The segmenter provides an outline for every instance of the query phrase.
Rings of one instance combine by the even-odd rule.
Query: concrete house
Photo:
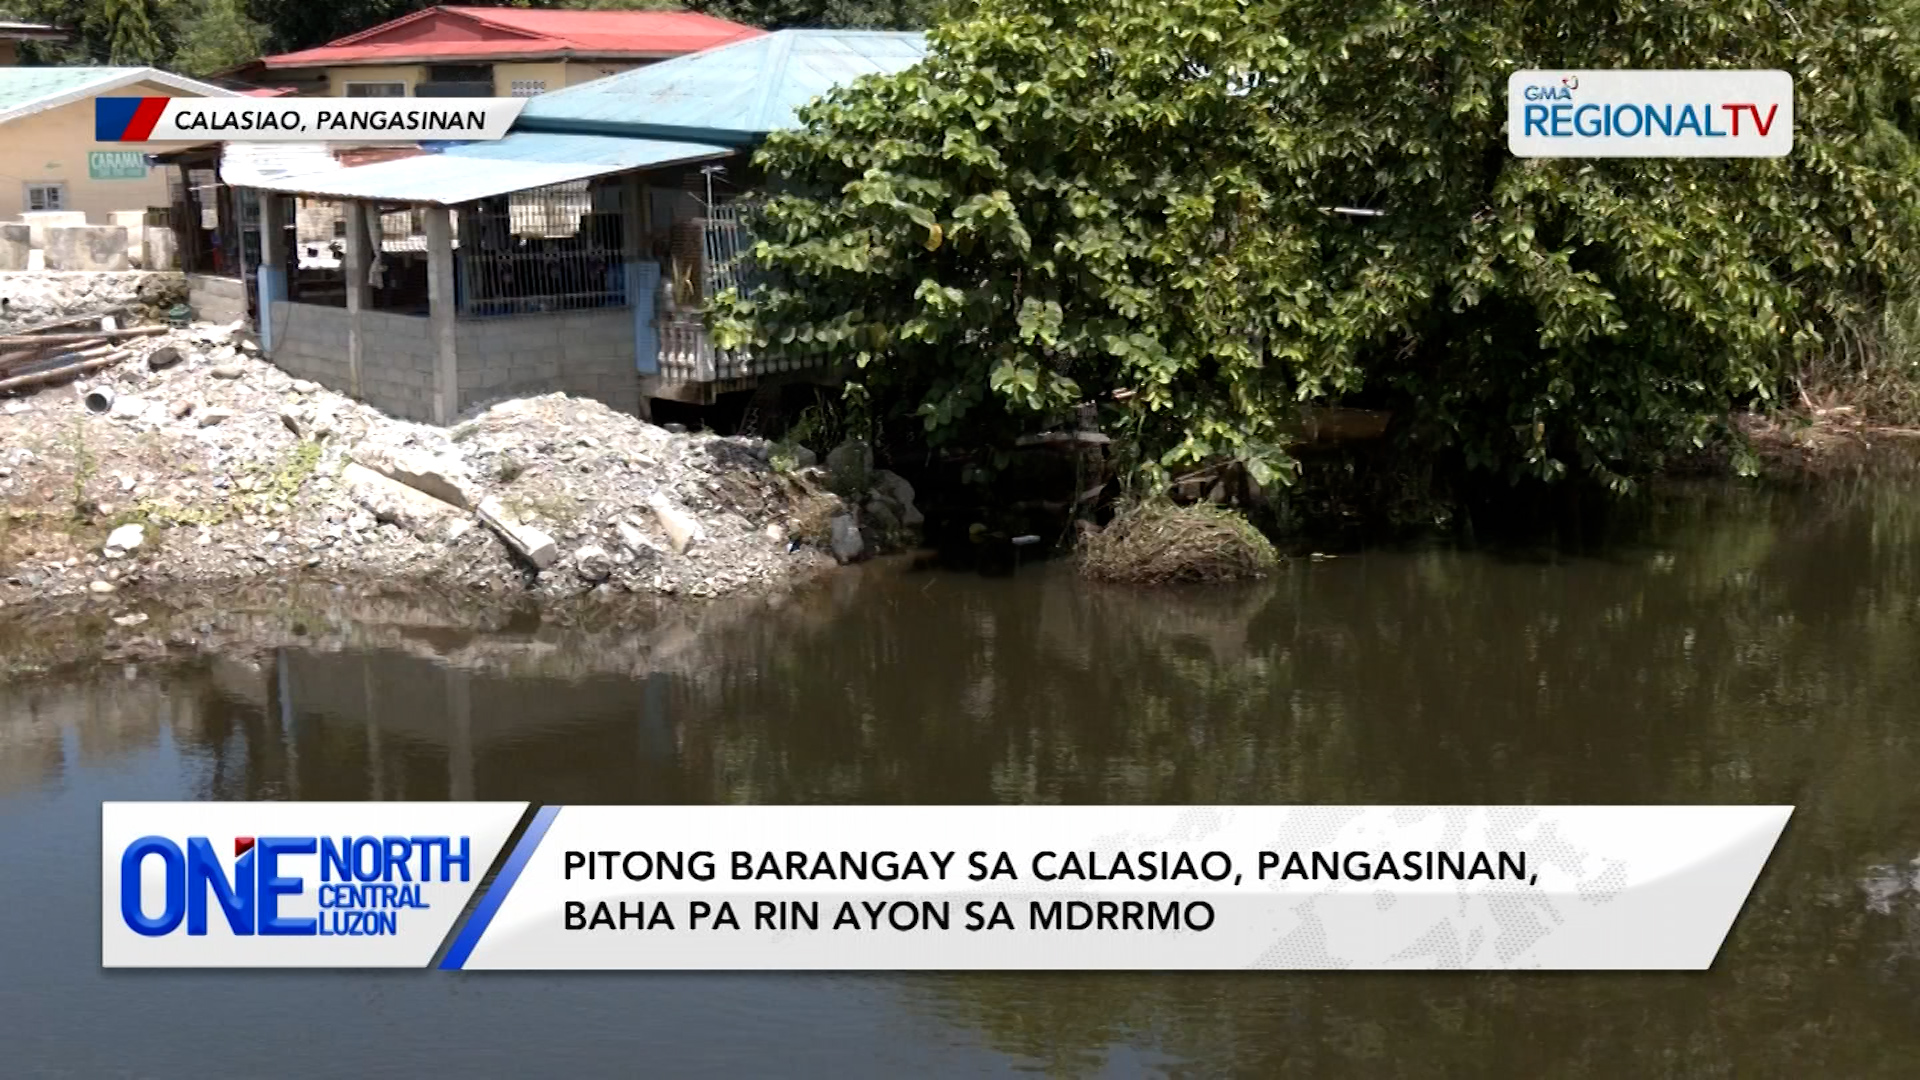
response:
[[[71,224],[114,225],[113,212],[137,212],[170,205],[167,171],[152,167],[142,147],[95,141],[94,98],[101,96],[234,96],[235,91],[152,68],[136,67],[0,67],[0,221],[19,221],[23,214],[65,212]],[[84,215],[84,220],[72,220],[71,214]]]
[[[662,11],[537,10],[525,8],[434,6],[314,48],[266,57],[228,74],[256,84],[289,87],[304,95],[379,97],[529,97],[761,34],[760,29],[699,13]]]
[[[750,154],[769,132],[797,125],[796,110],[825,91],[863,75],[904,71],[925,55],[922,34],[792,30],[762,35],[541,96],[530,102],[506,139],[428,147],[435,152],[349,168],[254,176],[241,192],[259,203],[259,221],[284,223],[264,231],[252,280],[263,347],[278,366],[406,417],[444,424],[493,399],[562,390],[646,416],[657,399],[701,403],[772,380],[806,376],[791,363],[713,349],[700,318],[705,297],[739,279],[741,253],[749,246],[735,200],[753,192]],[[304,232],[318,207],[334,214],[333,243]]]

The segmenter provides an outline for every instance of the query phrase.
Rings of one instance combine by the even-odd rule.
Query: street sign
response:
[[[91,151],[88,158],[89,176],[92,180],[144,179],[148,176],[148,163],[146,154],[136,151]]]

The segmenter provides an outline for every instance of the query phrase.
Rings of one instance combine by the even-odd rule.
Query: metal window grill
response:
[[[190,218],[186,226],[215,231],[220,225],[219,181],[213,169],[189,169],[184,187],[176,172],[168,178],[170,202],[188,211]]]
[[[824,363],[818,357],[777,351],[720,350],[713,345],[698,309],[727,289],[749,290],[760,279],[751,258],[753,239],[749,227],[754,207],[745,201],[709,206],[704,217],[676,223],[672,245],[674,269],[679,278],[665,294],[669,308],[658,317],[661,373],[669,378],[706,382],[723,382],[811,368]]]
[[[619,306],[627,304],[620,214],[595,209],[594,193],[586,180],[520,192],[461,206],[459,216],[461,242],[456,253],[460,313],[467,317],[484,317]]]
[[[424,252],[426,248],[423,214],[418,207],[380,212],[380,246],[382,253],[401,252]],[[454,221],[455,235],[458,236],[458,222]]]

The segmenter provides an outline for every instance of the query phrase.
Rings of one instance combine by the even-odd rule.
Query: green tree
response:
[[[934,24],[947,4],[942,0],[689,0],[686,7],[724,18],[771,29],[795,27],[834,27],[888,29],[922,29]]]
[[[237,66],[263,54],[268,33],[265,27],[248,17],[243,0],[201,0],[198,10],[183,24],[182,46],[172,59],[172,65],[184,73],[199,76],[210,75]]]
[[[1796,357],[1824,348],[1837,324],[1881,303],[1913,266],[1916,71],[1911,0],[1643,0],[1601,6],[1524,0],[1469,5],[1390,0],[982,0],[970,19],[936,29],[926,64],[839,91],[807,113],[805,130],[773,136],[758,158],[778,188],[758,224],[763,285],[715,304],[713,325],[722,342],[850,360],[880,399],[920,415],[932,440],[1000,438],[1079,401],[1128,390],[1120,419],[1159,466],[1232,455],[1262,477],[1291,467],[1286,450],[1302,403],[1352,403],[1393,409],[1400,439],[1459,469],[1551,480],[1575,472],[1618,486],[1669,447],[1706,439],[1731,405],[1773,395]],[[1787,160],[1515,160],[1504,145],[1505,84],[1512,70],[1524,68],[1782,68],[1796,75],[1796,148]],[[1343,217],[1334,207],[1370,207],[1384,217]]]
[[[108,62],[117,65],[152,65],[160,62],[167,55],[161,32],[167,26],[162,0],[101,0],[91,17],[105,41]]]

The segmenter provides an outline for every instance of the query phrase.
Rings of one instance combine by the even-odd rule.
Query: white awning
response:
[[[711,145],[591,135],[514,133],[498,141],[449,144],[442,151],[353,167],[299,171],[295,162],[277,175],[271,169],[255,168],[249,179],[227,178],[229,184],[261,190],[313,197],[449,206],[508,193],[627,171],[716,158],[734,153],[729,148]]]

